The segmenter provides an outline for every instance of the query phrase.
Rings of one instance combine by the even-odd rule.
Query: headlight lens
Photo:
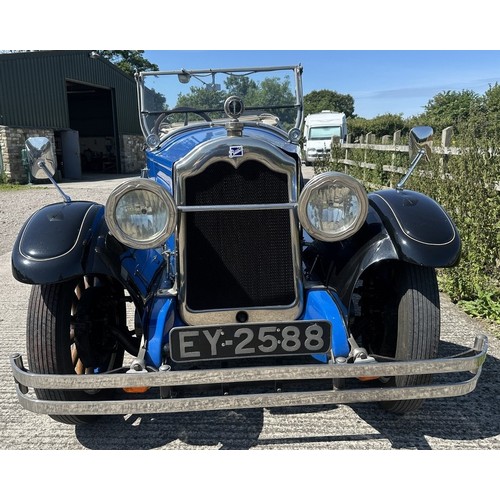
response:
[[[314,177],[306,185],[300,196],[298,211],[299,219],[305,230],[314,238],[324,241],[331,242],[343,240],[353,235],[359,230],[366,219],[368,211],[368,198],[362,185],[354,178],[344,174],[335,172],[327,172]]]
[[[174,201],[166,189],[151,180],[139,179],[132,182],[126,182],[115,189],[111,194],[106,204],[105,215],[106,222],[111,233],[117,240],[129,247],[139,249],[155,248],[164,244],[174,230],[176,222],[176,209]]]

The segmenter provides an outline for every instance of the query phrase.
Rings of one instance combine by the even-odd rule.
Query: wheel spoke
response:
[[[71,348],[71,358],[74,369],[75,368],[79,360],[78,353],[75,345],[72,345]]]
[[[71,281],[33,287],[30,297],[29,310],[30,317],[27,324],[28,350],[28,364],[36,373],[45,373],[50,363],[51,373],[60,374],[73,373],[77,376],[98,371],[110,371],[123,365],[123,347],[117,346],[111,332],[106,329],[105,324],[118,328],[126,328],[126,311],[124,301],[119,300],[124,294],[118,285],[111,279],[99,276],[81,277]],[[97,391],[44,389],[36,390],[37,396],[47,400],[60,401],[70,401],[87,399],[89,394],[93,394]],[[59,422],[76,424],[91,420],[89,416],[59,415],[50,415]],[[86,366],[82,358],[91,366]]]
[[[79,375],[81,375],[85,373],[85,368],[80,358],[79,357],[77,363],[75,367],[75,372]]]

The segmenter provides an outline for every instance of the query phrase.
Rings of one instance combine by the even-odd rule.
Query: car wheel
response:
[[[112,328],[126,328],[126,313],[123,289],[106,277],[86,276],[72,281],[46,285],[36,285],[32,289],[29,301],[27,324],[27,352],[29,368],[32,372],[48,374],[67,374],[84,375],[90,373],[100,373],[121,367],[123,363],[124,350],[116,341]],[[74,391],[35,389],[38,399],[57,401],[89,400],[91,396],[90,391]],[[51,415],[58,422],[76,425],[96,420],[97,416]],[[92,392],[92,399],[98,397]]]
[[[393,262],[378,266],[366,276],[363,282],[361,300],[363,328],[360,332],[363,344],[370,354],[401,360],[433,359],[437,357],[440,337],[440,316],[439,293],[435,270],[431,268],[419,266],[403,262]],[[429,385],[433,375],[422,375],[389,377],[378,381],[380,385],[387,387],[405,387],[417,385]],[[418,399],[381,402],[381,406],[390,412],[402,414],[419,409],[425,400]]]

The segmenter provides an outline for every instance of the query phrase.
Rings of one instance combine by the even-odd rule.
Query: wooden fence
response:
[[[381,144],[375,144],[375,134],[369,134],[361,137],[359,143],[352,143],[349,134],[346,142],[341,145],[345,157],[338,159],[337,162],[347,167],[352,166],[375,170],[380,168],[380,164],[372,163],[366,161],[367,151],[375,151],[392,152],[392,163],[382,165],[382,171],[387,172],[405,175],[409,167],[399,167],[395,165],[395,159],[397,154],[409,154],[409,145],[401,145],[401,131],[397,131],[392,136],[388,135],[381,137]],[[441,163],[445,170],[450,156],[461,155],[461,148],[450,146],[452,134],[452,127],[448,127],[443,130],[440,145],[432,148],[433,153],[441,156]],[[353,160],[349,158],[352,150],[363,150],[365,153],[365,161]],[[500,192],[500,180],[495,183],[495,189]]]

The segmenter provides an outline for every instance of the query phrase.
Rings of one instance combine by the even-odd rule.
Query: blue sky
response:
[[[500,50],[422,50],[402,50],[398,51],[382,50],[328,50],[324,51],[316,50],[237,50],[233,51],[215,50],[175,50],[169,51],[145,50],[146,58],[155,63],[163,70],[188,69],[201,69],[221,67],[233,67],[302,64],[304,68],[303,83],[305,95],[313,90],[327,89],[354,96],[356,115],[369,118],[385,113],[401,113],[406,117],[421,113],[424,107],[437,93],[448,90],[460,91],[466,89],[482,94],[492,85],[500,81]]]
[[[218,0],[214,3],[164,2],[144,5],[143,10],[117,9],[115,3],[98,0],[87,0],[85,9],[80,9],[77,22],[58,23],[57,29],[45,29],[53,25],[51,4],[58,9],[58,0],[46,0],[43,9],[37,8],[36,15],[26,16],[27,2],[7,2],[2,8],[2,28],[0,32],[0,49],[138,49],[146,47],[167,48],[172,50],[146,50],[146,56],[165,70],[184,68],[201,69],[209,67],[303,64],[304,93],[325,88],[352,95],[355,101],[355,113],[368,118],[388,112],[411,116],[420,113],[429,100],[441,91],[469,89],[481,94],[500,79],[500,42],[497,11],[490,0],[475,0],[472,5],[448,1],[420,0],[416,2],[357,0],[351,3],[317,0],[313,4],[297,3],[298,9],[291,3],[260,0],[237,4],[232,0]],[[228,46],[239,50],[227,51]],[[19,29],[19,18],[24,29]]]

